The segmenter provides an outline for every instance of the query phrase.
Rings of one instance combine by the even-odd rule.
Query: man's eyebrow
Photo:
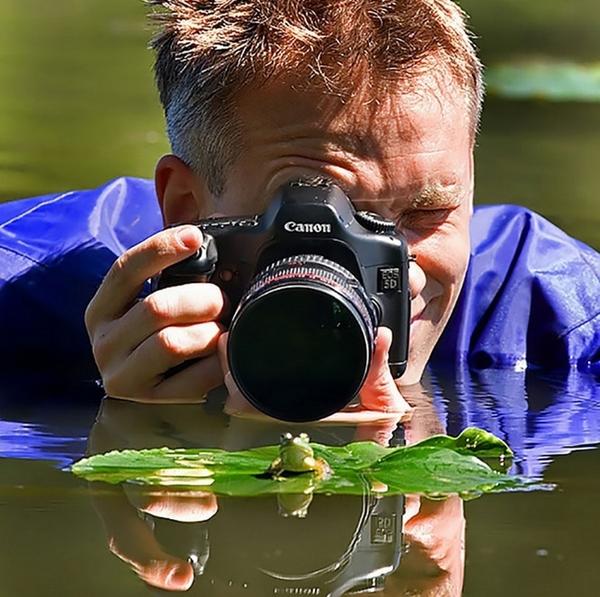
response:
[[[465,193],[462,185],[458,183],[447,184],[435,183],[430,183],[420,189],[411,195],[410,204],[412,208],[421,209],[435,208],[436,209],[456,207],[462,202]]]

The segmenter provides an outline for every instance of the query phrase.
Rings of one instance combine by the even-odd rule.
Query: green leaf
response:
[[[237,452],[214,449],[161,449],[115,451],[81,460],[72,466],[73,473],[90,481],[102,481],[114,484],[129,482],[147,485],[172,486],[182,489],[202,489],[218,495],[237,496],[255,496],[273,494],[325,493],[359,495],[369,492],[392,494],[411,493],[439,497],[458,494],[464,497],[475,497],[483,493],[512,490],[548,489],[548,487],[532,480],[495,471],[480,458],[502,460],[512,457],[512,451],[502,440],[480,429],[468,428],[457,437],[435,436],[408,447],[385,448],[373,442],[357,442],[339,448],[311,443],[315,457],[326,460],[333,473],[324,479],[311,472],[274,478],[265,472],[279,453],[279,446],[268,446]]]
[[[514,99],[531,99],[557,101],[600,102],[600,63],[582,64],[554,61],[527,61],[529,62],[499,64],[488,68],[486,72],[486,83],[489,94]]]
[[[465,455],[475,455],[480,458],[497,458],[501,460],[513,457],[513,453],[509,446],[503,441],[489,432],[477,428],[471,427],[462,431],[460,435],[456,438],[449,437],[444,435],[433,436],[413,446],[414,447],[426,447],[448,448]]]

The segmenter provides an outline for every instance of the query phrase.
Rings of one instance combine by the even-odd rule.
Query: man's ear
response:
[[[191,168],[175,155],[165,155],[158,162],[155,171],[155,188],[163,218],[164,226],[171,226],[177,224],[194,222],[208,214],[211,197],[203,179],[193,172]]]

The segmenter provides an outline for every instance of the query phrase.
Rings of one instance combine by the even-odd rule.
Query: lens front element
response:
[[[376,315],[369,299],[356,278],[341,266],[320,256],[302,255],[282,259],[272,264],[259,274],[241,302],[231,324],[228,349],[230,369],[235,382],[250,402],[260,410],[276,418],[289,421],[309,421],[326,417],[347,405],[358,394],[370,365],[376,324]]]

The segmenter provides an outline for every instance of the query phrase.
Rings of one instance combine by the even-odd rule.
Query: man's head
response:
[[[468,228],[473,192],[472,152],[482,96],[481,68],[464,27],[463,15],[451,0],[246,0],[235,1],[151,0],[167,9],[158,15],[164,26],[153,44],[157,52],[156,75],[174,154],[159,161],[155,180],[166,224],[195,220],[217,212],[238,215],[261,212],[276,189],[290,179],[313,174],[329,176],[345,189],[357,208],[373,210],[396,220],[418,261],[411,269],[412,313],[410,361],[405,383],[417,382],[458,296],[468,261]]]

